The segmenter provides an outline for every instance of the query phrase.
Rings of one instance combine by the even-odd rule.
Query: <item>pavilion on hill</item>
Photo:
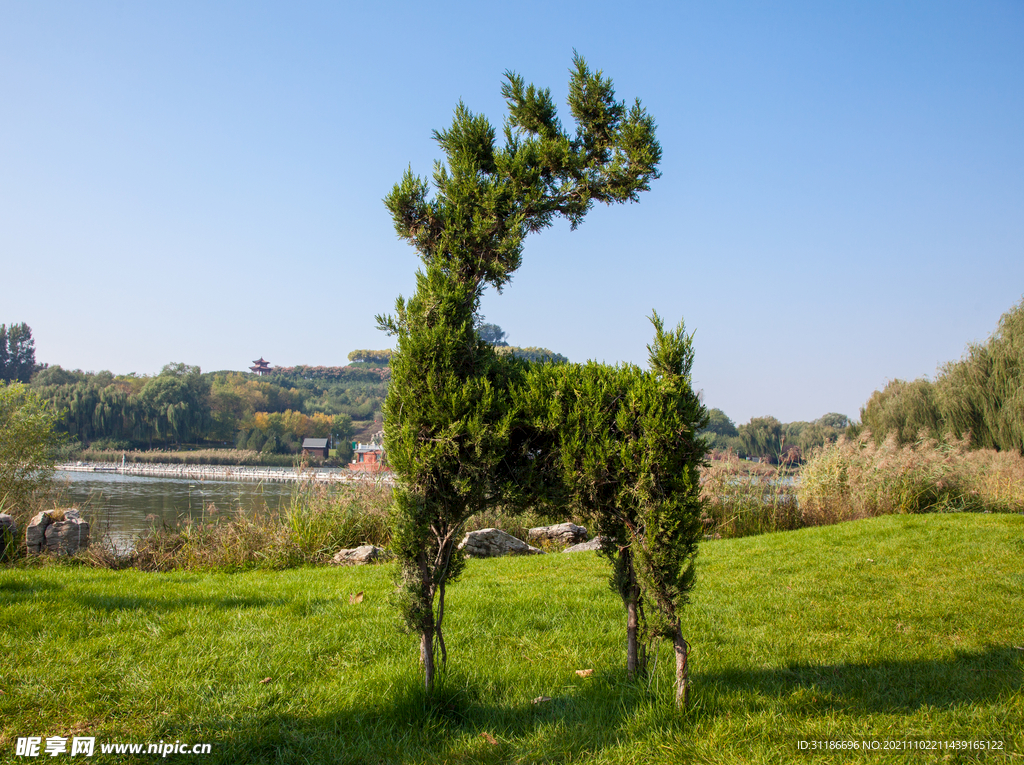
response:
[[[248,369],[254,373],[261,376],[266,374],[270,374],[272,370],[267,361],[260,357],[260,359],[253,361],[254,365]]]

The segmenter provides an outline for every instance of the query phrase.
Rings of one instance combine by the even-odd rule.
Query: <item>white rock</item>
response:
[[[544,552],[526,543],[499,529],[493,528],[488,528],[467,533],[458,547],[469,557],[483,558],[488,557],[498,557],[508,555],[540,554]]]
[[[45,547],[45,531],[52,521],[49,514],[45,511],[39,513],[30,520],[26,530],[26,544],[29,553],[42,553]]]
[[[382,548],[371,545],[364,545],[356,548],[343,549],[338,551],[332,558],[332,565],[361,565],[386,560],[392,557],[388,551]]]

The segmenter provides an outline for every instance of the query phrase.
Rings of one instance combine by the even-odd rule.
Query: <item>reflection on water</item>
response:
[[[267,509],[277,511],[289,507],[294,483],[263,483],[143,477],[102,472],[57,472],[57,480],[65,485],[65,497],[69,504],[77,505],[92,525],[93,539],[107,532],[115,539],[130,539],[163,522],[171,524],[188,517],[200,519],[214,506],[219,514]]]

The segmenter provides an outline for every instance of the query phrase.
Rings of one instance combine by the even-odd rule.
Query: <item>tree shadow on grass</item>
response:
[[[65,589],[65,585],[43,580],[13,580],[0,583],[0,605],[10,605],[44,596],[51,596],[55,593]]]
[[[467,680],[453,672],[429,701],[413,676],[401,678],[387,698],[372,698],[313,715],[298,715],[281,709],[287,697],[254,716],[222,725],[192,722],[203,727],[190,731],[180,729],[172,719],[158,734],[166,739],[197,740],[202,735],[219,742],[203,760],[207,763],[445,763],[574,762],[630,739],[630,729],[638,714],[652,719],[651,710],[663,726],[688,727],[693,713],[681,713],[648,692],[645,684],[625,683],[622,672],[598,676],[550,691],[550,699],[535,704],[531,698],[516,698],[510,687]]]
[[[794,694],[804,696],[798,714],[805,713],[804,704],[846,712],[909,714],[924,706],[939,708],[995,703],[1021,691],[1024,681],[1019,650],[994,646],[980,653],[962,653],[948,659],[895,661],[870,664],[800,665],[777,669],[724,671],[694,677],[698,711],[679,712],[672,706],[670,694],[649,692],[643,684],[627,684],[618,672],[551,691],[551,700],[534,705],[529,699],[501,702],[509,690],[489,683],[486,688],[453,673],[433,700],[428,701],[412,677],[396,679],[397,692],[310,715],[296,714],[276,703],[249,717],[223,724],[194,720],[186,731],[169,718],[160,734],[165,738],[216,741],[213,752],[202,759],[207,763],[436,763],[577,762],[627,743],[641,730],[686,733],[699,719],[724,713],[722,693],[755,707],[769,699],[785,701]]]
[[[75,601],[78,605],[91,609],[109,612],[127,610],[165,611],[185,609],[197,609],[211,608],[220,610],[241,609],[260,609],[290,604],[292,600],[282,597],[248,596],[225,596],[221,595],[201,596],[190,595],[169,598],[137,595],[104,595],[89,594],[76,596]]]
[[[741,699],[785,698],[810,690],[809,701],[812,705],[853,712],[882,713],[910,713],[923,707],[948,708],[963,704],[994,703],[1010,694],[1021,692],[1024,681],[1024,652],[1011,647],[992,646],[981,652],[958,652],[951,658],[817,665],[803,664],[771,669],[734,669],[698,675],[695,682],[725,695]]]

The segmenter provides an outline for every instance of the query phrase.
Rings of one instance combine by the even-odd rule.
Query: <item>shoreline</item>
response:
[[[390,485],[394,480],[390,473],[374,473],[344,469],[294,468],[283,468],[243,466],[195,465],[156,463],[152,464],[88,462],[78,462],[55,465],[56,471],[107,473],[137,476],[203,480],[270,482],[291,482],[310,481],[318,483],[335,484],[369,480],[379,480]]]

